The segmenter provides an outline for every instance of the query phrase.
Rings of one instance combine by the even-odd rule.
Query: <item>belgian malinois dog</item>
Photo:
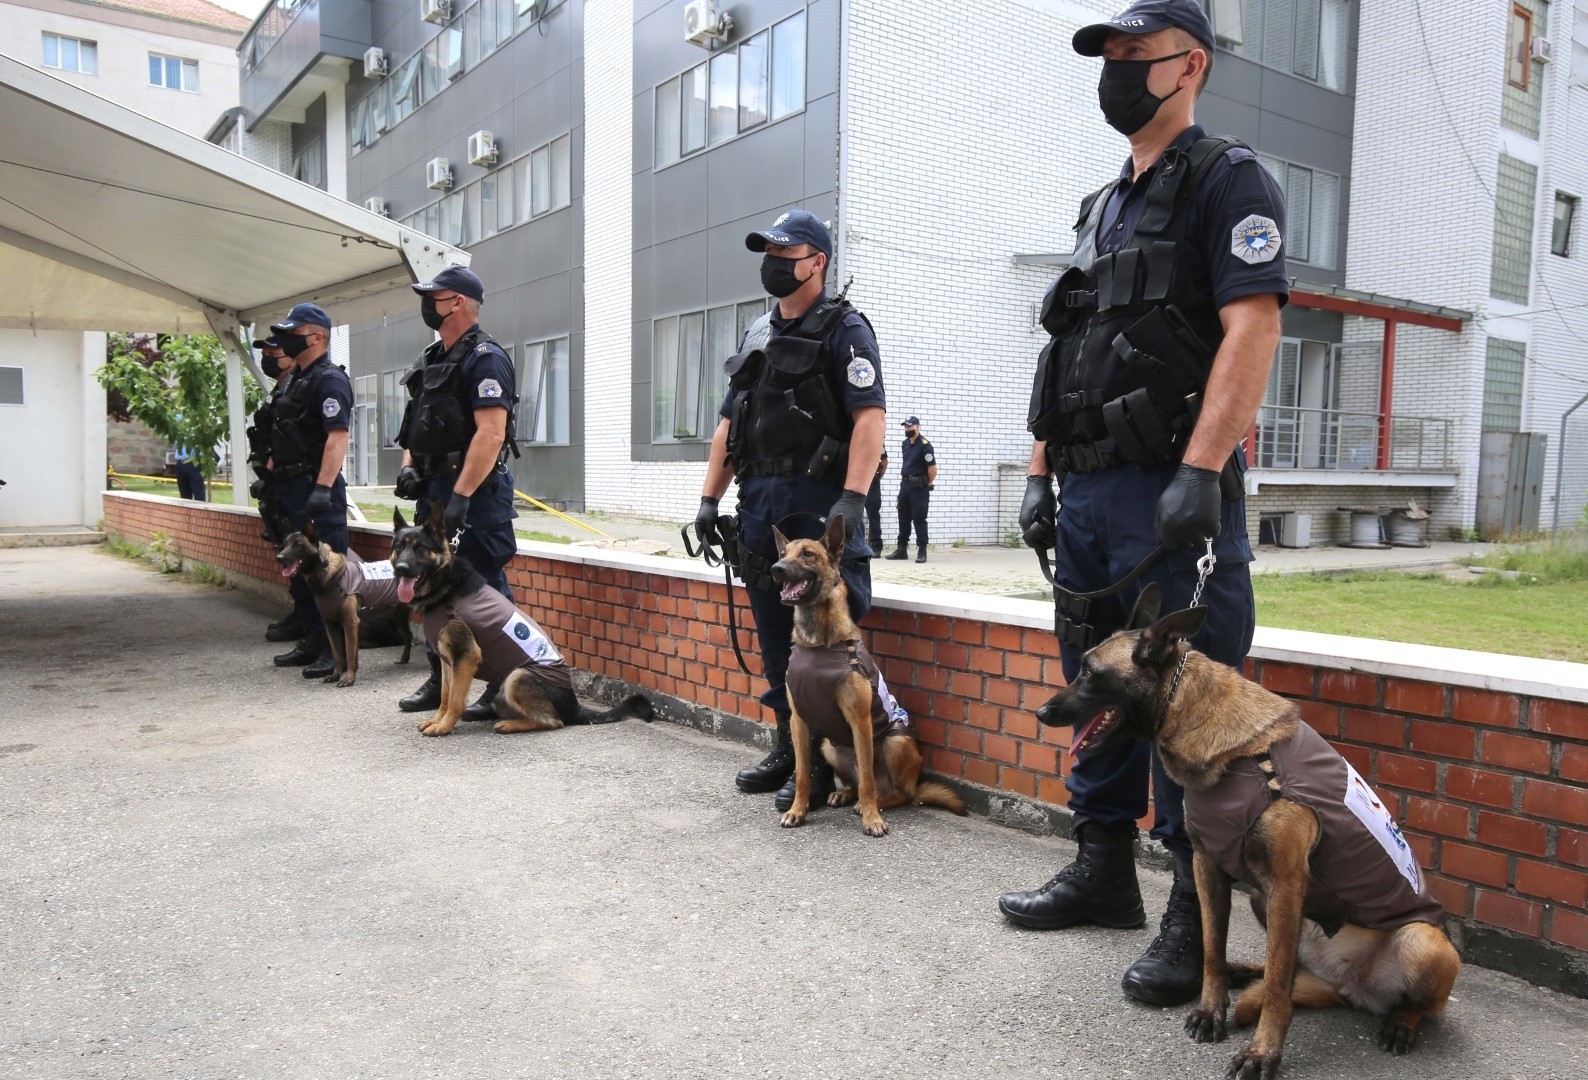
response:
[[[1251,1043],[1231,1060],[1227,1076],[1241,1080],[1270,1080],[1277,1074],[1293,1007],[1353,1006],[1382,1018],[1378,1044],[1396,1055],[1412,1049],[1423,1017],[1443,1011],[1460,967],[1459,956],[1438,924],[1441,912],[1396,824],[1352,767],[1303,721],[1295,705],[1190,648],[1188,640],[1203,626],[1207,608],[1187,609],[1159,618],[1159,590],[1150,584],[1136,603],[1127,628],[1087,652],[1079,676],[1038,711],[1039,721],[1050,726],[1079,724],[1071,752],[1083,755],[1122,737],[1154,741],[1167,774],[1182,786],[1205,944],[1201,1001],[1185,1020],[1186,1032],[1199,1043],[1224,1040],[1230,985],[1245,986],[1235,1005],[1235,1024],[1259,1022]],[[1253,886],[1253,911],[1268,933],[1265,965],[1231,965],[1226,957],[1232,878]]]
[[[398,601],[390,562],[364,563],[355,553],[339,554],[319,538],[313,521],[308,521],[303,531],[287,534],[277,556],[283,578],[299,574],[310,589],[324,624],[333,658],[333,672],[323,680],[345,688],[355,685],[361,642],[370,645],[401,643],[404,651],[398,663],[405,664],[410,660],[413,637],[409,606]]]
[[[846,587],[838,568],[846,540],[843,515],[834,515],[821,540],[790,541],[773,529],[779,560],[771,570],[783,603],[794,608],[793,650],[788,675],[796,785],[793,803],[780,822],[786,828],[799,826],[809,814],[812,730],[822,738],[821,752],[846,786],[829,795],[828,804],[835,807],[856,803],[865,836],[882,837],[888,830],[880,811],[906,805],[933,805],[965,816],[964,802],[944,784],[920,780],[923,760],[915,739],[891,711],[892,699],[850,615]]]
[[[539,625],[488,584],[474,567],[454,554],[444,532],[442,504],[436,502],[426,523],[409,526],[400,511],[395,511],[392,561],[400,599],[421,613],[427,642],[440,658],[442,675],[441,705],[435,715],[417,726],[427,737],[451,734],[466,706],[472,679],[479,677],[500,688],[493,705],[500,719],[493,727],[499,734],[557,729],[566,725],[614,723],[633,717],[649,721],[654,711],[644,695],[632,694],[612,709],[602,712],[584,707],[572,691],[571,670]]]

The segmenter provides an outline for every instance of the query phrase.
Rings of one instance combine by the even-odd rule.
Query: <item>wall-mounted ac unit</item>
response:
[[[1530,56],[1534,60],[1546,63],[1552,61],[1552,43],[1548,38],[1541,36],[1533,36],[1530,42]]]
[[[445,23],[450,17],[450,0],[421,0],[421,20],[437,24]]]
[[[537,19],[543,14],[542,9],[543,0],[516,0],[516,13],[519,19]]]
[[[426,184],[428,188],[443,190],[451,187],[453,182],[449,161],[445,158],[439,157],[426,162]]]
[[[732,18],[718,11],[715,0],[689,0],[685,10],[685,41],[711,50],[717,43],[726,41],[732,30]]]
[[[363,204],[366,210],[382,216],[389,217],[390,213],[386,200],[382,197],[374,196],[365,200]]]
[[[384,50],[379,47],[371,47],[364,52],[363,59],[363,70],[365,78],[379,78],[388,75],[388,62]]]
[[[467,146],[467,157],[470,164],[484,166],[494,165],[498,159],[498,151],[491,131],[481,130],[469,135]]]

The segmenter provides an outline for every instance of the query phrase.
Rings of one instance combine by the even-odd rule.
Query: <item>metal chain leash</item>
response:
[[[1213,549],[1213,538],[1206,540],[1206,552],[1197,562],[1198,579],[1189,606],[1194,609],[1199,604],[1205,585],[1216,564],[1216,559]],[[1191,651],[1189,645],[1181,655],[1164,702],[1163,712],[1166,714],[1175,697]]]

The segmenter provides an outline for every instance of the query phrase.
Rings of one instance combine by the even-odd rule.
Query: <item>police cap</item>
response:
[[[1210,51],[1215,45],[1214,30],[1202,4],[1196,0],[1139,0],[1107,21],[1082,27],[1074,36],[1072,44],[1075,51],[1082,56],[1099,56],[1103,54],[1105,41],[1110,32],[1142,35],[1173,27],[1187,32]]]
[[[767,229],[750,233],[745,240],[747,249],[753,252],[764,252],[769,244],[787,247],[808,244],[831,260],[833,249],[831,236],[826,225],[809,211],[797,209],[783,213]]]
[[[483,302],[485,289],[482,280],[469,268],[458,266],[449,266],[440,272],[430,281],[415,283],[411,287],[416,293],[425,294],[448,290],[470,298],[478,302]]]
[[[901,426],[919,426],[920,422],[919,417],[912,415],[902,421]]]
[[[327,330],[331,329],[332,322],[329,316],[320,306],[310,303],[303,303],[293,307],[284,320],[270,325],[270,329],[277,334],[293,330],[306,325],[318,326]]]
[[[272,349],[281,350],[282,348],[280,343],[274,335],[261,339],[256,339],[252,341],[252,347],[257,350]]]

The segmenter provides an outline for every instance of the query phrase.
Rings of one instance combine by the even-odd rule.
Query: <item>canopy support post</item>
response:
[[[245,367],[267,391],[270,387],[255,363],[249,341],[234,313],[218,310],[205,305],[205,314],[225,353],[231,456],[232,501],[234,505],[245,506],[249,503],[249,480],[245,469],[247,441],[246,430],[247,420],[243,374]]]

